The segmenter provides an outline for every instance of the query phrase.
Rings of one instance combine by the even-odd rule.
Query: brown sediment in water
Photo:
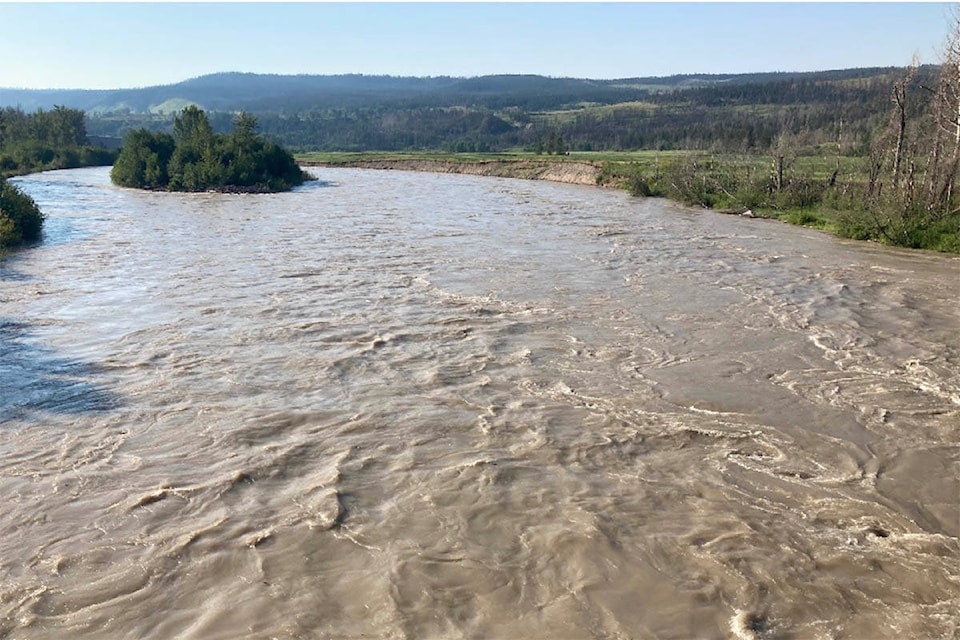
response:
[[[956,312],[957,258],[833,240],[822,233],[728,216],[696,215],[662,199],[542,182],[349,169],[319,171],[316,185],[266,198],[157,193],[114,188],[106,168],[43,173],[19,181],[51,216],[44,245],[1,263],[0,384],[0,638],[338,638],[945,638],[960,628],[960,508],[956,469],[960,398],[960,334]]]

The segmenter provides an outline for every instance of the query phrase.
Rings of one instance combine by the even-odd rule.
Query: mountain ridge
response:
[[[52,108],[57,105],[80,109],[92,115],[120,113],[149,113],[157,107],[174,100],[198,105],[205,109],[233,111],[244,110],[279,111],[319,104],[332,107],[349,106],[371,101],[393,103],[430,96],[440,100],[454,96],[477,97],[500,95],[504,97],[539,93],[541,97],[580,99],[610,104],[640,99],[651,94],[715,86],[730,86],[789,80],[825,81],[871,77],[894,72],[897,67],[869,67],[808,72],[763,72],[740,74],[688,74],[610,79],[553,77],[531,74],[496,74],[470,77],[438,76],[425,77],[358,74],[319,75],[309,74],[262,74],[236,71],[207,74],[170,84],[118,89],[34,89],[0,88],[0,106],[19,107],[27,111]]]

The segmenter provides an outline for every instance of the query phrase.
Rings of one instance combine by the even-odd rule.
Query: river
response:
[[[105,167],[36,174],[14,180],[48,213],[45,241],[0,263],[0,638],[221,639],[365,638],[420,639],[954,638],[960,631],[960,259],[842,240],[814,230],[696,210],[597,188],[496,178],[350,169],[311,169],[320,179],[284,195],[154,194],[113,187]]]

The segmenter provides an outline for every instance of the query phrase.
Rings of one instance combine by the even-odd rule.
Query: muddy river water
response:
[[[147,193],[113,187],[105,167],[38,174],[15,180],[48,213],[45,242],[0,261],[0,638],[221,639],[363,638],[418,639],[954,638],[960,631],[960,261],[955,257],[842,241],[813,230],[705,212],[589,187],[468,176],[314,168],[320,180],[290,193],[264,196]]]

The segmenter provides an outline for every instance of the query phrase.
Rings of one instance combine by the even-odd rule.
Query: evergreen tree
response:
[[[129,134],[111,173],[112,180],[118,185],[145,188],[163,188],[180,191],[225,190],[264,191],[283,191],[303,183],[306,176],[289,153],[275,144],[263,140],[255,134],[256,118],[246,113],[239,114],[234,121],[235,131],[230,135],[214,134],[206,114],[196,106],[190,106],[174,118],[174,136],[140,129]]]
[[[256,117],[246,112],[240,112],[234,120],[234,137],[241,141],[249,140],[254,137],[257,125],[257,121]]]
[[[200,145],[205,144],[212,139],[213,132],[206,113],[194,105],[187,107],[174,118],[174,137],[177,144],[195,144]]]

